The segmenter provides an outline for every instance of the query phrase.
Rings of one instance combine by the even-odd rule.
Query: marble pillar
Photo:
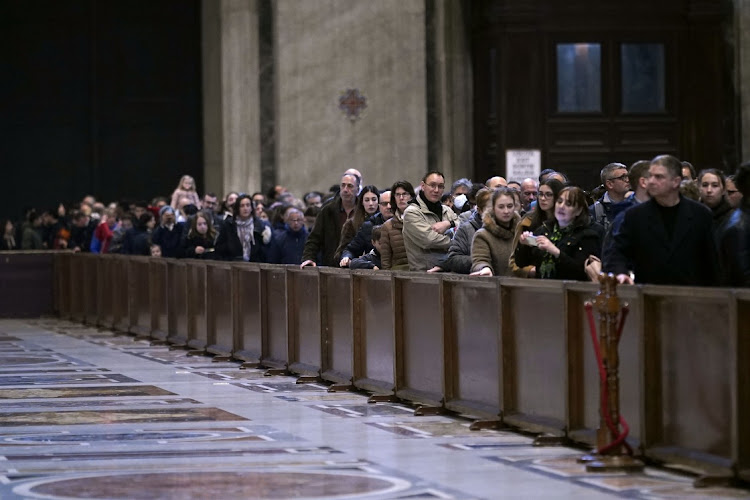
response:
[[[750,0],[735,0],[736,52],[736,70],[737,92],[739,96],[740,107],[739,112],[740,118],[741,161],[750,161]]]
[[[454,180],[464,177],[472,178],[473,168],[473,123],[472,116],[473,104],[470,35],[466,28],[465,13],[462,8],[463,0],[440,0],[435,3],[433,26],[427,26],[434,32],[434,73],[435,129],[434,137],[435,167],[446,175],[446,181]],[[474,179],[475,182],[483,182],[487,179]]]
[[[223,160],[223,134],[221,97],[222,93],[221,82],[221,25],[220,20],[221,6],[220,2],[208,0],[202,2],[202,72],[204,164],[204,186],[198,186],[199,192],[212,192],[221,197],[224,190],[222,174]]]
[[[204,150],[206,189],[214,191],[221,196],[230,190],[252,192],[261,189],[261,174],[259,82],[258,0],[204,0],[202,6],[203,10],[204,124]]]
[[[275,117],[276,181],[299,195],[311,189],[327,191],[330,186],[339,182],[342,172],[349,168],[358,168],[363,174],[364,182],[383,188],[402,178],[417,183],[428,168],[427,153],[425,43],[425,0],[278,0],[273,3],[275,46]],[[340,108],[340,97],[349,89],[359,91],[366,100],[366,106],[356,118],[349,118]]]

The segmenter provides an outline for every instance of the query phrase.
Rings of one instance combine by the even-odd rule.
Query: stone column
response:
[[[425,46],[425,0],[278,0],[273,2],[275,26],[276,129],[275,133],[277,180],[299,196],[311,189],[327,191],[330,186],[339,182],[341,174],[348,168],[357,168],[363,173],[364,183],[383,188],[402,178],[417,184],[427,169]],[[366,108],[361,107],[362,101],[353,92],[349,101],[352,110],[360,111],[358,117],[349,118],[340,107],[340,99],[347,90],[357,90],[366,100]]]
[[[736,43],[735,48],[737,56],[736,72],[737,89],[740,105],[739,114],[740,112],[741,161],[750,161],[750,0],[735,0]]]
[[[440,0],[435,3],[434,19],[432,28],[434,36],[434,67],[435,131],[434,135],[436,158],[436,167],[446,175],[446,181],[454,181],[463,177],[471,178],[473,170],[473,103],[470,36],[466,29],[462,0]],[[483,182],[487,179],[472,179],[476,182]]]
[[[205,170],[206,188],[216,192],[220,196],[231,190],[251,192],[261,188],[260,164],[260,148],[258,15],[257,0],[203,0],[203,54]]]

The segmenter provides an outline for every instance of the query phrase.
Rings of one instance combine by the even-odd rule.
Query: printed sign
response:
[[[541,170],[541,150],[522,150],[510,149],[506,151],[506,179],[509,181],[514,180],[520,182],[527,178],[537,179]]]

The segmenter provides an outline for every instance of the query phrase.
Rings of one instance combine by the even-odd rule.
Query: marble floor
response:
[[[582,451],[563,447],[533,447],[531,436],[495,430],[470,431],[469,421],[453,416],[414,416],[412,407],[395,403],[368,404],[366,394],[329,392],[324,384],[298,384],[293,376],[266,376],[261,369],[240,370],[238,363],[218,361],[121,335],[55,319],[0,320],[0,499],[365,499],[644,498],[750,498],[749,490],[721,487],[693,489],[691,476],[654,468],[638,474],[591,474],[575,461]]]

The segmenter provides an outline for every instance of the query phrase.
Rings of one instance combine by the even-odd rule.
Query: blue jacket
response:
[[[307,227],[303,226],[300,231],[294,232],[285,225],[284,229],[274,231],[274,235],[268,253],[268,263],[279,264],[301,264],[303,251],[308,235]]]

